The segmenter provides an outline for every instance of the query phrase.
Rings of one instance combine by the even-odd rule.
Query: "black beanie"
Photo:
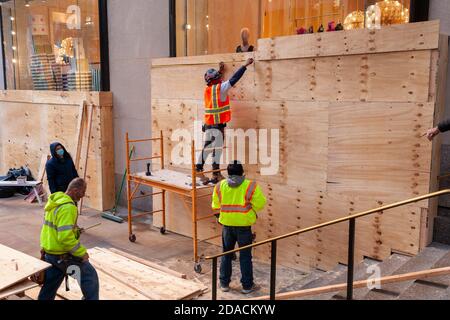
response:
[[[244,174],[244,170],[243,165],[238,161],[236,160],[232,162],[234,163],[229,164],[227,168],[228,174],[230,176],[243,176]]]

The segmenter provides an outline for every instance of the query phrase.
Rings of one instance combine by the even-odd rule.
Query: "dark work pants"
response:
[[[45,281],[39,295],[38,300],[54,300],[58,290],[65,278],[66,274],[66,268],[71,265],[80,267],[80,280],[81,284],[80,286],[85,300],[99,300],[99,282],[97,273],[93,266],[88,262],[82,262],[77,259],[71,259],[65,264],[57,262],[60,260],[59,256],[45,254],[45,261],[51,264],[53,266],[45,271]]]
[[[206,126],[205,137],[205,142],[202,153],[200,155],[196,165],[197,171],[203,171],[206,160],[212,152],[213,162],[212,167],[214,171],[220,169],[220,161],[222,154],[222,149],[224,145],[225,133],[225,128],[222,124],[217,126]],[[214,175],[219,175],[219,173],[215,173]]]
[[[246,246],[252,244],[253,238],[251,227],[235,227],[223,226],[222,238],[223,244],[223,253],[234,249],[237,242],[240,247]],[[251,249],[247,249],[240,252],[239,256],[240,260],[241,278],[241,282],[244,289],[250,289],[254,286],[253,277],[253,270]],[[231,281],[232,271],[232,261],[233,255],[222,256],[220,270],[220,282],[222,287],[227,287]]]

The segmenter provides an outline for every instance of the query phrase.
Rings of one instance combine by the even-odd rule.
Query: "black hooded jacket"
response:
[[[77,172],[73,161],[70,155],[65,148],[61,143],[56,142],[50,145],[50,149],[52,157],[46,164],[46,169],[47,175],[50,191],[52,194],[58,192],[66,192],[68,186],[72,180],[79,177]],[[56,153],[56,149],[59,144],[65,151],[63,159],[58,158]]]

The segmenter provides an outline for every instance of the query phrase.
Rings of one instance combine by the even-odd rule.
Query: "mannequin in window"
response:
[[[241,30],[241,34],[242,44],[237,47],[236,50],[237,53],[252,52],[254,51],[254,46],[253,46],[249,44],[250,32],[248,28],[244,28]]]

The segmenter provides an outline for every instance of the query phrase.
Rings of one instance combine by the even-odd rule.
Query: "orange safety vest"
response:
[[[204,99],[205,101],[205,125],[211,125],[224,124],[231,121],[231,113],[230,100],[228,95],[225,102],[221,102],[220,96],[221,84],[209,86],[205,89]]]

